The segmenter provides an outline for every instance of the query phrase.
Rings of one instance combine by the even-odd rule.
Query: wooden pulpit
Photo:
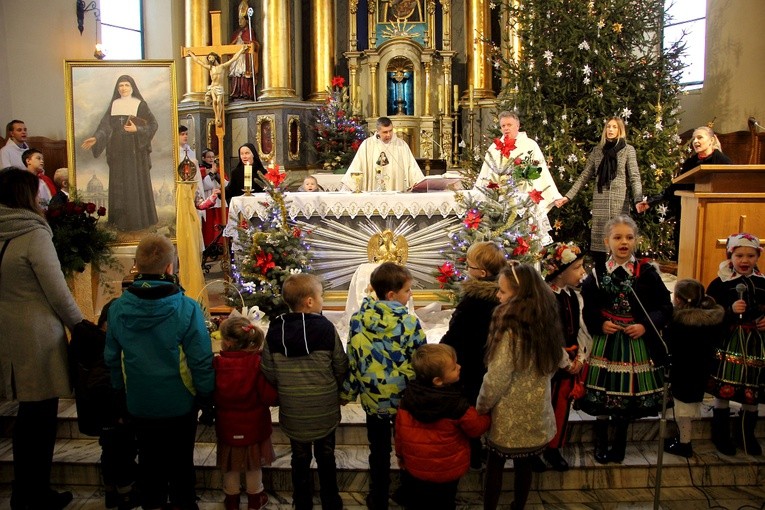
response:
[[[707,286],[717,275],[719,264],[726,258],[725,245],[728,235],[744,231],[756,235],[762,240],[765,236],[765,165],[701,165],[674,179],[672,183],[695,184],[695,191],[679,191],[675,193],[681,197],[681,216],[677,278],[695,278]]]

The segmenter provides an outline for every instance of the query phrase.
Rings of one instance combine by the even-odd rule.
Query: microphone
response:
[[[758,121],[753,117],[749,117],[748,122],[761,129],[765,130],[765,127],[764,127],[758,123]]]
[[[738,283],[735,288],[735,289],[738,294],[738,300],[743,300],[744,298],[744,294],[746,293],[747,289],[746,285],[742,283]],[[741,320],[743,319],[743,315],[741,312],[739,315],[739,319]]]

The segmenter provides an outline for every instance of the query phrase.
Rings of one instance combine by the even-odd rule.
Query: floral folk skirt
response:
[[[722,346],[716,349],[714,367],[708,383],[707,391],[717,397],[745,404],[752,404],[765,403],[765,340],[762,333],[755,328],[745,325],[734,328],[725,340]]]
[[[607,415],[630,419],[656,415],[661,411],[664,376],[662,367],[655,365],[649,355],[644,338],[632,339],[620,331],[614,334],[606,335],[602,334],[594,337],[585,380],[586,393],[579,403],[579,409],[593,416]]]

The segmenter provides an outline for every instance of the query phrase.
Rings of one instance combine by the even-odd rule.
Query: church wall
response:
[[[706,124],[716,117],[714,130],[723,133],[747,129],[747,117],[754,116],[761,124],[765,124],[765,48],[765,39],[760,35],[765,24],[765,11],[762,0],[707,0],[707,25],[706,29],[705,82],[701,90],[689,92],[680,99],[683,110],[680,130],[684,131]]]
[[[63,59],[91,59],[95,40],[95,21],[92,13],[86,13],[84,32],[81,37],[77,30],[73,2],[60,0],[25,0],[21,2],[0,2],[0,124],[4,126],[12,117],[25,120],[32,135],[61,139],[65,137],[65,102]],[[765,119],[765,66],[761,57],[765,52],[765,38],[758,35],[765,22],[765,11],[760,0],[708,0],[707,23],[706,80],[703,89],[686,94],[681,99],[682,106],[681,131],[705,124],[717,116],[715,130],[725,132],[746,129],[746,118],[753,114],[762,124]],[[184,90],[183,63],[179,55],[183,37],[183,0],[167,0],[159,2],[144,2],[145,36],[146,58],[176,59],[179,97]],[[452,2],[452,25],[453,47],[458,53],[454,65],[454,82],[464,88],[466,74],[465,63],[465,2]],[[341,54],[347,50],[348,0],[336,0],[337,69],[340,74],[348,74]],[[300,96],[308,78],[304,72],[301,76],[296,76],[296,88]],[[262,24],[256,27],[257,38],[262,38]],[[222,0],[220,4],[231,4],[231,0]],[[295,68],[302,68],[297,58]]]
[[[96,23],[92,12],[86,13],[82,37],[77,28],[74,2],[67,0],[25,0],[12,2],[0,1],[0,117],[2,128],[10,119],[19,118],[26,122],[30,136],[44,136],[55,139],[66,139],[65,109],[66,103],[63,61],[67,59],[93,60]],[[167,0],[159,2],[144,2],[145,58],[170,59],[180,55],[180,43],[174,42],[183,40],[183,0]]]

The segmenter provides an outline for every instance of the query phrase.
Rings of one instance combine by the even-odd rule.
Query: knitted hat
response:
[[[573,263],[583,257],[584,254],[580,248],[572,242],[566,243],[558,242],[544,248],[542,252],[542,257],[540,261],[541,271],[542,275],[545,279],[545,281],[550,282],[568,268]]]
[[[751,247],[756,249],[758,254],[762,253],[762,249],[760,246],[760,240],[754,235],[746,233],[739,233],[730,236],[727,241],[726,248],[727,257],[730,258],[735,248],[740,247]]]

